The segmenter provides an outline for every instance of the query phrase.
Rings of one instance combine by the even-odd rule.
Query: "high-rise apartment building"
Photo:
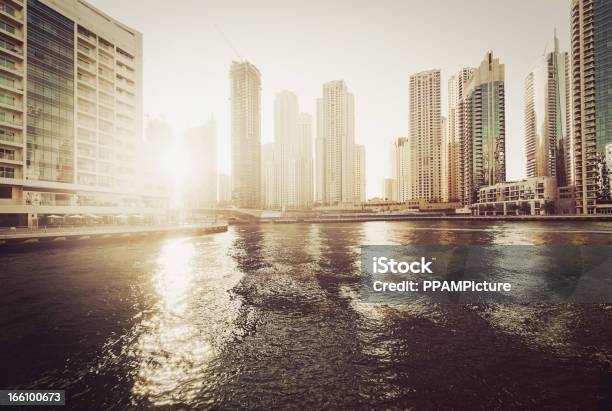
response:
[[[274,141],[276,153],[275,156],[276,166],[278,169],[277,183],[278,199],[280,207],[284,209],[295,207],[295,192],[296,188],[295,173],[295,164],[294,160],[297,143],[297,119],[299,110],[297,96],[293,93],[289,91],[282,91],[276,95],[274,105],[275,112],[274,119]]]
[[[441,182],[441,159],[440,155],[441,137],[441,103],[440,70],[428,70],[410,76],[410,137],[414,140],[415,149],[412,153],[415,172],[415,184],[413,188],[413,197],[432,201],[440,201],[442,197]]]
[[[155,213],[167,205],[167,194],[145,190],[142,181],[143,168],[139,164],[139,151],[143,143],[142,122],[142,35],[81,0],[26,0],[1,2],[0,18],[0,225],[35,225],[44,215],[78,213]]]
[[[185,154],[189,159],[188,163],[191,167],[189,174],[182,183],[184,205],[189,208],[204,208],[213,207],[217,201],[217,151],[216,147],[217,133],[216,125],[215,121],[211,119],[205,124],[199,127],[192,128],[186,131],[184,137],[184,144]]]
[[[612,2],[605,0],[571,0],[571,46],[572,68],[571,88],[573,112],[575,187],[577,213],[585,214],[602,213],[612,213],[612,200],[610,192],[610,174],[605,159],[606,146],[612,141],[612,63]]]
[[[449,172],[450,174],[449,165],[449,150],[450,144],[448,130],[448,124],[447,118],[442,116],[441,119],[441,123],[440,127],[441,131],[440,159],[440,169],[441,191],[441,202],[449,202]]]
[[[525,135],[526,173],[528,178],[544,176],[555,177],[557,181],[557,186],[563,186],[570,185],[572,180],[571,141],[571,121],[570,84],[569,80],[570,70],[568,53],[559,51],[559,42],[555,34],[547,45],[543,54],[537,61],[533,70],[525,79]]]
[[[411,138],[399,137],[393,142],[393,160],[392,162],[394,166],[393,179],[395,186],[393,190],[394,195],[390,200],[401,202],[406,202],[415,198],[413,189],[415,181],[415,169],[413,161],[414,159],[413,154],[414,142]]]
[[[277,170],[277,180],[278,204],[281,209],[303,209],[312,207],[312,119],[308,114],[299,113],[297,96],[289,91],[284,91],[276,95],[275,102],[275,158]]]
[[[357,204],[366,202],[366,167],[365,150],[365,146],[356,144],[354,147],[354,157],[353,155],[354,163],[354,182],[355,186],[354,191],[354,202]]]
[[[261,204],[261,81],[259,70],[252,64],[243,60],[243,62],[233,62],[230,69],[231,98],[231,147],[233,200],[236,206],[246,208],[259,208]]]
[[[295,158],[296,166],[297,186],[296,193],[296,208],[311,208],[314,200],[313,167],[313,151],[312,147],[313,135],[312,130],[313,126],[312,115],[305,113],[299,113],[297,121],[298,134]]]
[[[463,177],[462,182],[464,204],[474,204],[477,200],[479,187],[492,185],[506,181],[505,146],[505,105],[504,82],[504,65],[499,63],[499,59],[493,57],[493,52],[488,52],[478,69],[475,70],[464,91],[464,97],[460,103],[459,108],[462,112]]]
[[[470,67],[461,69],[457,74],[450,77],[449,82],[449,107],[447,121],[447,137],[448,145],[447,149],[448,165],[448,193],[449,201],[456,201],[463,202],[463,192],[462,188],[463,170],[463,148],[462,144],[463,128],[463,112],[460,108],[460,104],[464,97],[467,84],[473,75],[475,69]]]
[[[352,205],[354,200],[354,97],[348,90],[345,81],[339,80],[323,84],[323,97],[317,100],[317,202],[328,205]]]

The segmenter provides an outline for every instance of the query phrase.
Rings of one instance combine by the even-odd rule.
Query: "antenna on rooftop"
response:
[[[238,51],[233,45],[231,41],[229,39],[221,30],[217,25],[214,25],[215,30],[216,30],[233,52],[238,58],[239,61],[243,61],[242,57]]]

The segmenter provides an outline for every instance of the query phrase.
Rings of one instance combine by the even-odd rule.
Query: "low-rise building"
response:
[[[477,215],[538,215],[555,214],[558,194],[556,180],[552,177],[542,176],[519,181],[505,182],[480,188],[478,194],[478,202],[472,205],[473,213]]]

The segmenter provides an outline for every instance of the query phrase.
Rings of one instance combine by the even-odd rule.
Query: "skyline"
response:
[[[452,1],[441,7],[421,2],[406,4],[390,1],[375,7],[363,2],[350,2],[351,15],[343,14],[344,23],[338,26],[334,18],[349,2],[302,4],[267,1],[252,9],[239,1],[224,3],[183,1],[185,7],[168,10],[161,4],[149,3],[147,16],[142,16],[137,2],[126,4],[116,0],[92,0],[93,4],[144,33],[144,112],[155,117],[164,117],[179,134],[183,129],[199,125],[213,115],[218,125],[219,173],[229,173],[229,81],[226,68],[236,56],[216,27],[220,29],[242,55],[259,68],[262,78],[262,144],[273,141],[275,94],[283,90],[294,91],[300,102],[301,110],[316,117],[315,102],[325,82],[343,79],[355,96],[356,126],[355,143],[366,145],[366,163],[371,165],[384,163],[383,167],[367,167],[367,197],[380,196],[382,181],[388,174],[388,149],[394,139],[408,134],[409,103],[408,86],[410,75],[426,70],[441,69],[442,115],[446,117],[448,110],[448,78],[464,67],[477,65],[487,50],[492,50],[506,66],[506,127],[508,179],[515,180],[525,177],[523,114],[523,84],[556,27],[562,51],[569,51],[569,6],[562,1],[516,2],[510,5],[500,1],[472,6],[467,11]],[[172,13],[187,8],[194,12],[180,15],[186,22],[169,32],[159,29]],[[180,60],[171,55],[179,56],[185,74],[168,82],[167,72]],[[465,22],[483,15],[505,17],[473,27]],[[290,11],[301,18],[303,30],[295,30]],[[451,32],[462,33],[461,47],[448,39]],[[429,22],[435,17],[441,23],[438,30],[431,30]],[[517,20],[530,30],[516,32]],[[362,55],[379,56],[363,63]],[[178,97],[186,100],[187,104],[176,105]],[[242,8],[243,12],[233,15],[230,11]],[[248,24],[244,21],[260,21],[261,25]],[[270,15],[264,12],[272,8],[276,11]]]

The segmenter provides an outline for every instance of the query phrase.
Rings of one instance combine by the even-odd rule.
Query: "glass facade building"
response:
[[[605,154],[605,146],[612,141],[612,1],[608,0],[595,0],[593,8],[594,14],[594,48],[595,70],[595,99],[596,121],[596,133],[597,151],[600,156]]]
[[[27,178],[68,183],[74,182],[74,22],[36,0],[28,0],[27,51]]]
[[[463,178],[462,182],[463,200],[465,204],[473,204],[477,201],[478,191],[481,187],[497,184],[506,181],[505,141],[505,100],[504,77],[504,65],[499,63],[499,59],[493,57],[493,53],[489,52],[480,66],[474,73],[467,86],[464,99],[459,103],[463,122],[462,133],[463,159]]]
[[[574,137],[575,188],[577,213],[590,214],[597,213],[612,214],[612,194],[610,189],[611,175],[606,156],[607,147],[612,141],[612,2],[608,0],[572,0],[571,14],[572,76],[572,94]]]
[[[169,200],[168,188],[159,176],[159,164],[149,158],[155,144],[143,140],[142,121],[142,35],[82,0],[0,0],[0,45],[0,189],[4,194],[0,199],[0,226],[35,226],[49,215],[91,214],[100,215],[162,215]]]

